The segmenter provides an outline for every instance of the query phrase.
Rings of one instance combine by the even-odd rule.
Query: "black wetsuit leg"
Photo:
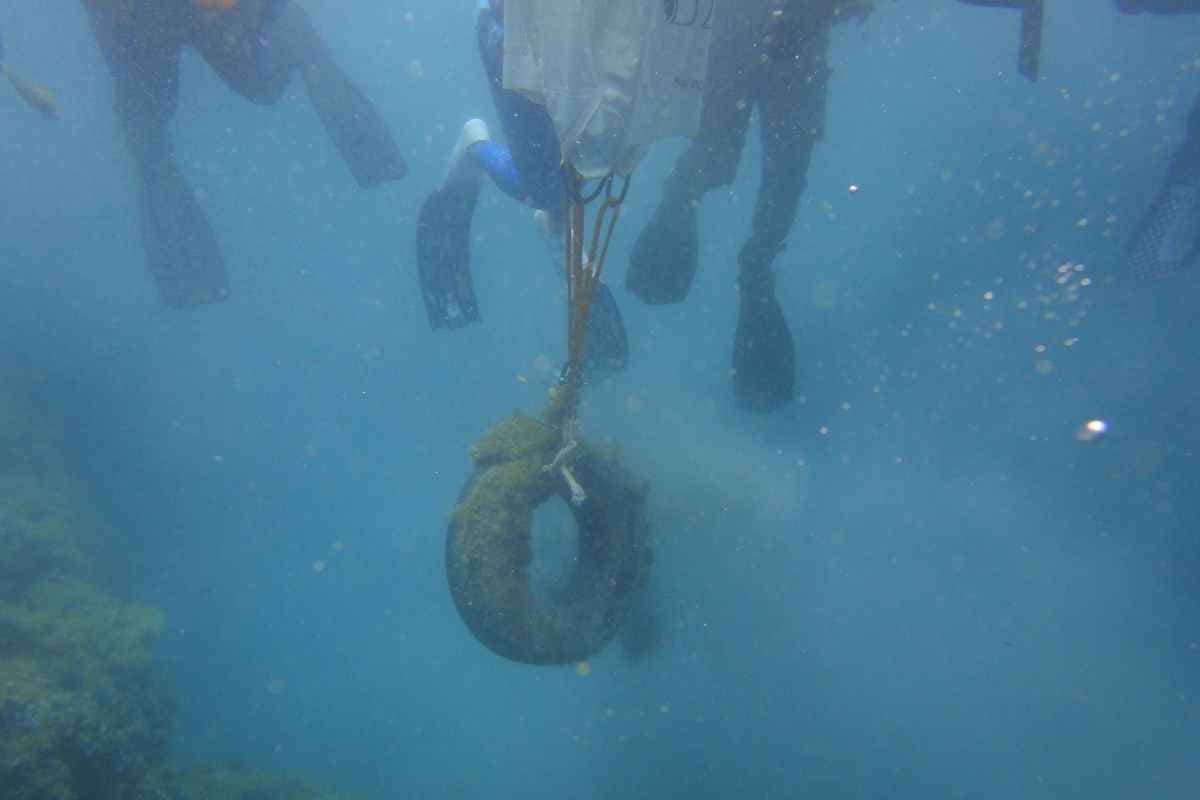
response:
[[[763,76],[765,89],[759,99],[763,167],[750,236],[739,253],[739,313],[732,354],[735,400],[745,410],[767,412],[790,402],[794,394],[795,372],[794,338],[776,298],[773,262],[789,235],[807,179],[807,172],[816,143],[823,138],[829,70],[827,63],[831,17],[795,10],[770,37],[774,44],[767,52],[768,67]]]
[[[782,248],[794,221],[801,196],[807,185],[807,173],[816,144],[823,139],[830,70],[828,66],[829,27],[827,23],[800,31],[787,31],[780,34],[785,44],[771,51],[768,70],[763,73],[764,90],[759,97],[759,106],[763,168],[753,220],[752,235],[743,251],[743,269],[769,268],[771,260]]]
[[[688,294],[697,269],[699,242],[697,223],[697,208],[704,194],[712,189],[731,184],[736,177],[753,110],[762,89],[763,68],[756,56],[762,45],[758,35],[721,35],[713,42],[699,128],[696,136],[677,160],[664,185],[662,198],[652,218],[639,234],[634,246],[626,276],[626,288],[647,303],[657,304],[682,302]]]
[[[224,299],[229,293],[227,275],[214,234],[192,190],[178,168],[168,126],[177,106],[179,87],[179,57],[187,35],[186,22],[177,11],[154,2],[144,2],[135,18],[118,18],[112,13],[85,3],[92,31],[101,49],[114,83],[115,107],[136,171],[140,224],[146,255],[164,304],[182,308]]]
[[[710,57],[708,76],[697,135],[678,159],[664,186],[664,202],[695,204],[706,192],[731,184],[735,180],[748,132],[752,113],[761,96],[765,71],[755,57],[760,45],[756,40],[738,37],[715,39]]]

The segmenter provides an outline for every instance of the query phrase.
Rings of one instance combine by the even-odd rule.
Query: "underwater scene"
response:
[[[1200,785],[1200,76],[1200,0],[86,0],[58,4],[11,0],[0,5],[0,800],[394,800],[398,798],[972,800],[1191,799]]]

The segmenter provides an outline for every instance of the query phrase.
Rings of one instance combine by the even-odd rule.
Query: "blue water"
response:
[[[869,22],[836,29],[828,126],[779,276],[779,294],[798,341],[801,399],[766,419],[735,410],[727,373],[736,309],[733,266],[753,209],[759,148],[751,144],[737,184],[705,200],[701,272],[685,306],[647,308],[621,288],[628,251],[681,144],[664,142],[641,164],[608,264],[632,339],[630,369],[587,395],[586,433],[615,440],[651,490],[656,586],[667,638],[654,658],[632,665],[614,647],[591,661],[591,672],[512,665],[479,646],[457,618],[444,581],[446,516],[468,472],[467,448],[491,424],[515,409],[536,410],[563,351],[561,282],[551,273],[531,215],[489,188],[476,221],[475,280],[485,322],[467,331],[431,333],[417,291],[413,239],[417,204],[440,177],[459,125],[492,109],[474,47],[470,2],[304,2],[348,71],[385,114],[412,169],[402,183],[360,192],[325,139],[297,82],[278,107],[252,107],[226,89],[192,53],[185,58],[176,144],[232,268],[233,300],[186,314],[161,308],[142,257],[128,163],[110,105],[110,81],[77,4],[4,4],[0,18],[10,61],[57,90],[63,119],[48,125],[0,88],[0,343],[40,369],[42,401],[67,420],[82,474],[102,498],[116,530],[106,553],[126,595],[166,610],[161,658],[181,701],[175,757],[309,771],[330,785],[372,797],[1191,798],[1200,779],[1199,367],[1195,355],[1200,274],[1184,272],[1153,284],[1122,280],[1121,245],[1157,187],[1200,83],[1200,17],[1118,17],[1109,4],[1049,8],[1041,83],[1015,77],[1016,16],[941,2],[882,3]],[[1084,443],[1073,434],[1092,417],[1109,422],[1108,436]]]

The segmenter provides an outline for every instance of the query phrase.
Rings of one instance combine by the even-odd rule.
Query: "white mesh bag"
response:
[[[587,178],[601,177],[611,172],[629,174],[647,145],[660,138],[694,135],[698,126],[714,18],[715,0],[506,0],[503,75],[504,88],[520,91],[545,104],[555,126],[565,157]]]

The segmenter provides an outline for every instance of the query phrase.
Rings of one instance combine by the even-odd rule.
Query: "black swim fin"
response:
[[[1044,0],[960,0],[967,4],[984,7],[1014,9],[1020,11],[1020,33],[1017,63],[1019,73],[1030,80],[1036,81],[1039,77],[1042,42],[1044,9]]]
[[[656,210],[650,221],[642,230],[635,241],[625,282],[627,290],[649,304],[681,303],[687,296],[697,270],[698,246],[697,212],[692,202],[664,201]]]
[[[154,170],[153,176],[143,177],[139,184],[138,199],[141,233],[149,267],[157,285],[162,302],[169,307],[182,309],[225,300],[230,294],[227,272],[215,235],[191,188],[171,161]]]
[[[417,260],[420,288],[431,327],[454,329],[479,321],[480,315],[474,291],[470,268],[470,233],[471,223],[481,188],[481,181],[477,178],[449,183],[431,194],[422,205],[417,222]]]
[[[601,282],[597,287],[589,313],[584,349],[587,367],[585,374],[596,380],[601,380],[623,370],[628,363],[629,347],[627,335],[616,299],[607,285]]]
[[[366,188],[405,177],[407,166],[392,135],[372,103],[330,57],[322,57],[305,64],[301,72],[311,102],[328,135],[359,185]]]
[[[740,305],[732,356],[732,364],[735,402],[740,409],[758,413],[769,413],[793,400],[795,376],[795,350],[792,335],[774,292],[774,274],[768,268],[749,274],[743,269],[739,282]]]
[[[1040,60],[1042,45],[1043,23],[1044,10],[1042,0],[1035,0],[1021,10],[1020,35],[1018,55],[1018,70],[1021,75],[1036,82],[1040,72]]]

